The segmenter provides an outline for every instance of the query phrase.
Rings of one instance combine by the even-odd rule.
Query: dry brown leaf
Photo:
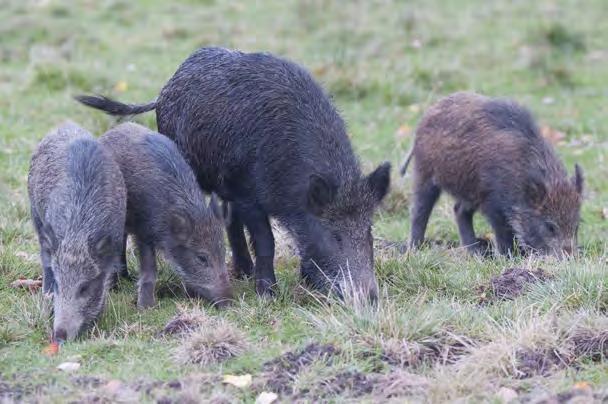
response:
[[[227,374],[229,375],[224,375],[223,379],[223,383],[232,385],[236,387],[243,388],[247,387],[248,386],[252,383],[252,378],[251,374],[237,375],[233,375]]]
[[[21,288],[28,289],[30,292],[34,293],[38,291],[42,286],[42,279],[19,279],[13,282],[9,285],[13,288]]]
[[[565,140],[566,136],[564,133],[547,125],[543,125],[540,129],[542,136],[552,144],[560,144]]]
[[[121,80],[117,82],[114,87],[114,91],[120,93],[127,91],[128,87],[128,83],[126,81],[122,80]]]
[[[407,137],[412,133],[412,129],[409,125],[405,124],[402,124],[397,130],[397,131],[395,135],[397,139],[402,139]]]
[[[42,351],[42,353],[48,356],[56,356],[59,351],[59,343],[55,342],[51,342],[50,344],[45,347]]]

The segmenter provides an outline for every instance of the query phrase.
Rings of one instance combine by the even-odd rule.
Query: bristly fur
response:
[[[418,126],[412,154],[415,160],[415,176],[411,245],[416,246],[422,242],[429,215],[442,190],[447,192],[458,200],[454,208],[462,244],[476,252],[478,243],[472,225],[473,213],[479,209],[487,216],[495,231],[498,250],[503,253],[512,252],[515,238],[523,248],[546,253],[574,253],[582,197],[583,179],[581,167],[576,166],[574,178],[568,178],[566,170],[549,143],[542,137],[530,112],[513,101],[492,99],[473,93],[456,93],[439,101],[428,110]]]

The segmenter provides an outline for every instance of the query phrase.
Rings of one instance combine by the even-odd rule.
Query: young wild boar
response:
[[[43,271],[43,292],[53,294],[54,316],[54,339],[58,341],[73,339],[97,318],[103,308],[110,285],[120,267],[126,209],[126,190],[120,170],[112,158],[88,132],[73,123],[66,123],[51,132],[41,141],[33,155],[28,180],[28,188],[33,223],[39,238]]]
[[[422,243],[430,212],[443,189],[456,198],[454,210],[462,244],[473,252],[478,249],[472,222],[474,212],[479,209],[487,217],[495,232],[497,248],[503,254],[512,252],[515,239],[524,250],[555,254],[570,253],[575,249],[583,187],[583,170],[576,164],[574,177],[568,178],[564,167],[551,146],[541,136],[532,116],[526,109],[511,101],[489,98],[473,93],[456,93],[439,101],[427,111],[417,129],[414,146],[402,169],[404,175],[409,159],[414,156],[414,196],[412,215],[411,246],[417,246]]]
[[[236,272],[250,275],[252,264],[243,229],[245,225],[251,236],[256,262],[253,268],[258,295],[272,294],[271,287],[276,281],[273,267],[274,243],[269,217],[276,217],[295,237],[301,256],[301,274],[311,284],[318,287],[330,287],[340,295],[340,284],[346,281],[372,298],[378,293],[373,269],[372,214],[389,189],[390,165],[386,162],[368,176],[363,176],[349,140],[344,123],[327,95],[306,70],[294,63],[265,53],[245,53],[218,48],[201,48],[188,58],[164,87],[156,101],[141,105],[127,105],[102,97],[80,96],[80,102],[114,115],[132,115],[155,109],[159,131],[175,141],[192,166],[203,190],[216,192],[225,200],[231,202],[231,219],[228,230]]]
[[[111,152],[121,169],[127,190],[127,232],[135,235],[139,252],[140,270],[138,297],[138,307],[145,308],[155,305],[154,292],[157,270],[156,266],[155,251],[160,249],[182,279],[189,294],[207,299],[220,306],[226,305],[233,296],[225,265],[224,228],[223,214],[214,195],[208,205],[191,169],[171,140],[140,125],[132,123],[124,123],[110,130],[100,138],[100,143]]]

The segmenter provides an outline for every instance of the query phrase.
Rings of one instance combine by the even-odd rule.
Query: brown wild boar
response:
[[[583,170],[576,163],[574,176],[569,178],[564,166],[549,143],[542,137],[530,112],[513,101],[489,98],[475,93],[458,92],[440,100],[426,112],[417,129],[414,145],[401,170],[403,176],[412,157],[414,158],[414,192],[410,246],[415,247],[422,243],[430,214],[443,189],[456,199],[454,210],[462,244],[472,252],[479,252],[480,246],[473,230],[473,215],[478,209],[484,214],[494,229],[498,251],[503,254],[512,252],[516,241],[523,250],[549,254],[572,253],[576,246],[583,187]]]

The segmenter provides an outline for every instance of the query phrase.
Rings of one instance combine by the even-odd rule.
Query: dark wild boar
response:
[[[155,253],[159,249],[182,279],[187,291],[191,295],[204,298],[220,306],[226,305],[232,298],[232,291],[225,264],[224,227],[224,217],[216,197],[212,196],[208,205],[190,167],[186,162],[173,141],[140,125],[133,123],[124,123],[110,130],[100,138],[100,143],[111,152],[121,169],[127,190],[127,232],[135,235],[140,261],[140,274],[138,286],[138,307],[145,308],[155,304],[154,293],[157,271]]]
[[[192,166],[203,189],[216,192],[225,200],[231,202],[232,214],[228,232],[236,272],[243,275],[254,273],[258,295],[272,294],[271,287],[276,281],[273,267],[274,243],[269,217],[274,217],[290,231],[297,243],[301,258],[301,274],[312,286],[342,292],[340,284],[348,283],[373,299],[378,293],[373,267],[373,252],[371,228],[373,212],[389,189],[390,165],[386,162],[368,176],[363,176],[347,135],[345,125],[328,96],[305,69],[294,63],[266,53],[245,53],[218,48],[201,48],[188,58],[164,87],[156,101],[141,105],[127,105],[103,97],[79,96],[80,102],[114,115],[132,115],[155,109],[159,131],[174,140]],[[244,233],[244,225],[249,230],[256,259],[253,267]]]
[[[41,141],[33,155],[28,180],[28,188],[33,223],[39,238],[43,271],[43,292],[53,294],[54,316],[54,339],[58,341],[73,339],[96,319],[103,309],[110,285],[120,268],[126,209],[126,190],[119,167],[92,135],[75,124],[68,122],[51,132]]]
[[[472,224],[473,215],[478,208],[488,219],[494,230],[498,250],[504,254],[512,252],[515,240],[522,249],[554,254],[571,253],[575,250],[583,187],[583,170],[576,164],[574,177],[568,178],[566,170],[549,143],[541,136],[532,116],[526,109],[511,101],[488,98],[477,94],[461,92],[449,96],[439,101],[426,112],[417,129],[414,146],[401,170],[403,175],[410,160],[414,157],[414,195],[412,214],[411,247],[422,244],[429,216],[443,189],[456,199],[454,210],[462,244],[474,252],[479,248]]]

